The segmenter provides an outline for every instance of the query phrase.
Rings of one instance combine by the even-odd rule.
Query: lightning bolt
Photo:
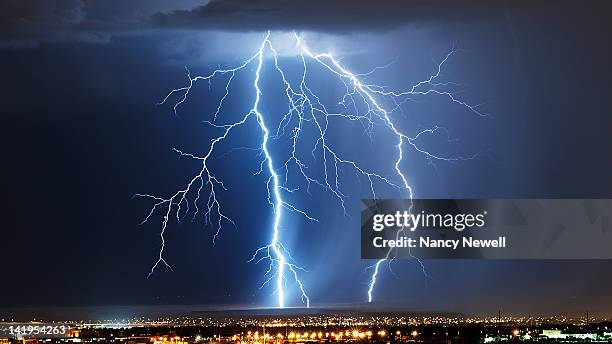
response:
[[[318,223],[316,218],[288,202],[283,196],[301,189],[291,188],[289,175],[295,171],[304,184],[308,194],[313,185],[326,191],[335,198],[346,216],[345,195],[341,187],[340,173],[346,167],[368,181],[371,197],[377,199],[376,185],[380,183],[404,192],[412,201],[413,191],[401,167],[407,146],[425,157],[431,162],[467,160],[476,157],[447,157],[429,152],[418,145],[419,137],[440,133],[449,134],[444,127],[435,127],[423,130],[412,136],[403,133],[393,120],[392,113],[401,110],[403,104],[418,96],[442,96],[480,116],[486,116],[478,110],[479,105],[470,105],[458,98],[448,88],[459,85],[451,82],[438,82],[444,63],[459,50],[452,49],[439,64],[435,74],[404,91],[390,91],[385,87],[363,81],[379,67],[365,74],[353,74],[331,53],[313,53],[297,33],[293,34],[302,68],[298,83],[292,83],[280,63],[279,54],[272,43],[269,31],[263,39],[256,53],[236,67],[225,69],[220,68],[205,76],[192,76],[187,68],[188,85],[170,91],[159,104],[164,104],[177,95],[173,108],[175,115],[179,106],[186,102],[195,83],[205,81],[210,84],[213,79],[226,76],[225,91],[210,121],[203,121],[221,133],[211,140],[204,156],[198,156],[173,148],[180,156],[200,161],[201,168],[185,186],[168,197],[160,197],[149,194],[134,195],[152,200],[153,204],[141,224],[147,223],[156,212],[162,213],[160,237],[161,244],[158,256],[150,271],[149,276],[161,265],[172,269],[164,257],[166,231],[171,216],[179,223],[191,212],[193,220],[202,210],[205,223],[214,226],[213,245],[220,234],[224,222],[237,226],[223,211],[217,194],[228,189],[207,163],[219,143],[225,141],[236,128],[255,121],[262,135],[262,140],[257,150],[262,158],[259,171],[254,175],[267,174],[268,201],[273,211],[273,221],[270,241],[255,251],[249,262],[259,263],[267,260],[269,264],[261,288],[274,282],[278,308],[286,307],[286,284],[289,280],[296,284],[303,304],[309,308],[310,301],[300,275],[306,269],[296,264],[281,236],[281,228],[286,210]],[[395,148],[397,155],[393,165],[394,178],[365,168],[358,162],[347,158],[328,141],[329,120],[336,119],[361,122],[368,134],[373,131],[375,125],[382,124],[396,140]],[[255,64],[253,90],[255,97],[252,106],[238,121],[222,124],[217,123],[235,75]],[[262,98],[261,73],[269,53],[271,63],[282,80],[288,108],[275,129],[269,126],[271,115],[260,111],[260,102]],[[346,91],[339,101],[340,111],[329,110],[308,83],[308,69],[316,67],[329,73],[342,83]],[[307,141],[303,134],[306,126],[314,127],[316,133],[309,153],[322,164],[322,177],[308,171],[309,166],[298,148],[300,142]],[[291,141],[289,158],[279,162],[269,150],[270,142],[284,136],[289,131]],[[372,301],[374,289],[383,262],[392,262],[395,257],[393,250],[389,250],[385,258],[375,262],[368,286],[368,302]],[[415,256],[425,274],[424,264]],[[393,105],[388,109],[383,105],[385,101]]]

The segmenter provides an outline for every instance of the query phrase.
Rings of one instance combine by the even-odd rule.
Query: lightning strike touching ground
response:
[[[201,81],[211,82],[216,77],[229,76],[225,85],[225,93],[219,102],[211,121],[203,121],[221,133],[212,139],[204,155],[200,156],[173,149],[179,155],[199,161],[201,168],[183,187],[167,198],[147,194],[134,195],[150,199],[153,204],[142,223],[146,223],[158,211],[162,216],[160,236],[161,245],[157,259],[151,268],[149,276],[161,265],[172,268],[164,257],[165,235],[171,216],[179,222],[191,211],[193,220],[201,211],[206,224],[214,226],[213,245],[220,234],[224,223],[237,226],[223,211],[218,195],[228,188],[210,168],[208,163],[217,145],[226,140],[235,129],[252,122],[256,123],[262,136],[259,148],[262,158],[258,174],[267,175],[268,200],[273,214],[273,222],[268,243],[255,251],[249,262],[259,263],[266,260],[269,264],[262,287],[274,282],[278,308],[286,307],[286,283],[290,281],[296,284],[302,304],[310,307],[310,300],[299,275],[306,270],[295,263],[279,231],[287,212],[302,216],[311,221],[318,222],[316,218],[288,202],[284,196],[300,189],[289,187],[289,170],[296,171],[309,193],[313,184],[336,198],[346,217],[346,196],[341,188],[340,169],[349,168],[367,181],[372,198],[377,199],[376,184],[383,184],[400,191],[412,200],[413,191],[401,167],[407,146],[431,161],[454,161],[470,159],[474,157],[447,157],[427,151],[417,144],[419,137],[447,131],[441,127],[425,129],[412,136],[402,133],[391,116],[414,96],[442,96],[480,116],[485,116],[478,108],[459,99],[447,88],[456,84],[438,81],[444,64],[457,50],[451,50],[439,64],[435,74],[404,91],[389,91],[383,86],[366,83],[363,79],[371,73],[357,74],[351,72],[329,53],[314,53],[305,45],[300,36],[294,33],[298,61],[303,65],[298,82],[293,84],[279,61],[279,52],[275,49],[268,31],[255,54],[234,68],[218,69],[207,75],[193,77],[187,69],[188,85],[170,91],[159,104],[165,104],[171,97],[179,96],[173,107],[175,115],[179,106],[186,102],[195,83]],[[364,168],[360,162],[347,158],[330,143],[328,130],[330,118],[361,122],[368,131],[376,124],[382,124],[395,139],[396,155],[391,176]],[[252,65],[256,65],[253,84],[254,102],[238,121],[222,124],[217,123],[235,76]],[[263,95],[261,81],[262,68],[268,59],[282,81],[288,108],[276,128],[269,127],[274,115],[260,111],[260,103]],[[346,92],[338,103],[344,110],[337,112],[330,111],[308,83],[308,68],[312,65],[326,71],[344,85]],[[308,171],[308,165],[298,149],[305,126],[313,126],[316,133],[310,155],[320,157],[323,175],[318,176]],[[289,127],[291,134],[289,158],[280,162],[269,149],[270,141],[285,134]],[[390,250],[385,258],[376,262],[368,286],[368,301],[372,302],[374,289],[382,262],[394,260],[394,252]],[[395,105],[385,110],[384,100]],[[425,274],[424,264],[416,258]]]

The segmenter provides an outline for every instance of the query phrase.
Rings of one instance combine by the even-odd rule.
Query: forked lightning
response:
[[[372,73],[358,74],[352,72],[330,53],[314,53],[298,34],[294,33],[296,48],[299,53],[295,55],[302,66],[297,82],[291,82],[286,69],[281,66],[280,55],[273,45],[269,31],[263,39],[256,53],[236,67],[216,70],[206,76],[193,76],[187,69],[188,85],[169,92],[161,102],[163,104],[175,97],[174,112],[187,100],[195,83],[226,77],[225,92],[210,120],[205,121],[214,130],[218,130],[220,134],[211,140],[203,155],[196,155],[173,149],[180,155],[199,161],[201,168],[183,187],[168,197],[160,197],[148,194],[135,194],[152,200],[153,205],[142,222],[147,222],[156,213],[162,213],[160,237],[161,245],[158,256],[150,271],[149,276],[161,265],[171,268],[164,256],[166,231],[171,217],[179,221],[189,213],[194,219],[201,212],[206,223],[214,226],[213,244],[219,235],[224,224],[237,225],[223,211],[218,195],[227,189],[220,177],[209,167],[209,162],[219,143],[228,140],[235,129],[250,123],[256,123],[262,137],[259,148],[262,158],[259,173],[267,176],[268,201],[273,213],[273,223],[269,233],[270,241],[255,251],[250,260],[256,263],[267,261],[269,265],[262,286],[273,283],[279,308],[287,306],[287,282],[295,283],[302,303],[309,308],[310,300],[300,276],[306,271],[293,260],[279,230],[285,217],[292,213],[318,223],[316,218],[288,202],[284,196],[300,190],[288,186],[290,170],[296,171],[308,192],[312,186],[321,187],[337,200],[346,215],[346,195],[341,188],[340,169],[350,168],[367,181],[371,198],[377,198],[376,185],[383,184],[399,190],[412,200],[413,192],[401,165],[408,147],[431,160],[453,161],[469,159],[474,157],[447,157],[429,152],[417,144],[420,137],[446,131],[440,126],[419,131],[416,135],[410,136],[400,131],[392,115],[407,101],[416,96],[440,96],[480,116],[485,116],[477,107],[460,99],[448,88],[457,84],[438,81],[444,64],[459,50],[452,49],[439,64],[433,75],[403,91],[391,91],[385,87],[365,82],[365,77]],[[390,175],[367,169],[359,162],[347,158],[327,140],[333,133],[328,131],[330,118],[362,122],[369,129],[380,123],[395,139],[396,153]],[[246,73],[253,64],[255,68],[253,86],[254,101],[239,120],[229,123],[219,123],[225,101],[230,94],[230,86],[238,73]],[[337,112],[329,110],[308,83],[310,66],[317,66],[341,82],[347,90],[339,101],[342,111]],[[272,71],[279,74],[289,110],[283,115],[262,112],[260,104],[263,95],[261,77],[266,62],[273,66]],[[303,141],[305,126],[313,126],[316,135],[309,153],[321,160],[322,174],[318,176],[308,170],[308,166],[298,147]],[[285,134],[290,131],[289,159],[280,162],[270,150],[270,141]],[[391,248],[386,258],[375,262],[367,288],[368,301],[372,302],[374,290],[381,265],[395,257]],[[387,110],[384,106],[385,101],[395,105]],[[279,123],[275,128],[269,126],[275,121]],[[424,271],[424,265],[417,259]]]

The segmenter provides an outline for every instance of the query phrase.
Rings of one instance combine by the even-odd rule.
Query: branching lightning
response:
[[[452,49],[438,65],[436,73],[404,91],[390,91],[385,87],[365,82],[365,78],[376,70],[362,74],[351,73],[332,53],[313,53],[295,32],[294,36],[302,67],[298,82],[292,84],[279,60],[279,52],[275,49],[268,31],[255,54],[236,67],[216,70],[205,76],[193,76],[187,69],[188,85],[170,91],[159,104],[164,104],[174,97],[178,97],[172,108],[176,114],[179,106],[186,102],[195,83],[202,81],[210,82],[217,77],[226,76],[225,91],[210,121],[204,121],[220,134],[212,139],[203,157],[172,148],[178,155],[199,161],[201,168],[185,186],[168,197],[160,197],[148,194],[134,195],[152,200],[153,204],[142,223],[146,223],[158,211],[162,216],[160,235],[161,244],[158,256],[150,271],[149,276],[161,265],[172,268],[164,257],[165,235],[171,216],[179,222],[190,213],[194,219],[201,211],[206,224],[214,226],[213,245],[225,224],[237,225],[223,211],[218,195],[227,189],[224,183],[211,169],[208,163],[218,144],[228,139],[235,129],[256,122],[262,136],[259,149],[262,159],[258,173],[267,176],[268,201],[274,214],[269,242],[255,251],[249,262],[258,263],[266,260],[269,264],[262,287],[274,282],[278,308],[286,307],[286,284],[289,280],[297,285],[302,303],[308,307],[311,302],[299,275],[306,270],[295,263],[281,236],[280,228],[287,211],[318,223],[316,218],[288,202],[284,196],[300,189],[288,187],[290,170],[296,172],[309,193],[311,187],[320,187],[335,198],[346,216],[346,196],[341,188],[340,171],[346,167],[368,181],[371,197],[377,199],[376,186],[380,183],[399,190],[412,200],[414,192],[401,168],[407,146],[432,162],[466,160],[474,157],[447,157],[427,151],[418,145],[419,137],[440,132],[447,134],[445,129],[437,126],[423,130],[412,136],[403,133],[395,123],[392,114],[413,97],[434,95],[442,96],[480,116],[485,116],[476,106],[468,104],[446,89],[457,84],[437,81],[446,61],[459,50]],[[347,158],[329,142],[329,120],[333,118],[349,121],[359,121],[371,130],[375,124],[382,124],[395,139],[396,154],[391,175],[367,169],[359,162]],[[218,122],[235,76],[255,64],[255,72],[253,84],[254,101],[249,109],[238,121],[219,124]],[[288,107],[287,112],[280,117],[260,111],[260,102],[263,95],[261,81],[262,68],[267,58],[271,58],[270,63],[282,81]],[[329,110],[308,83],[308,70],[311,65],[317,66],[339,80],[347,90],[339,102],[344,111],[336,112]],[[309,171],[308,166],[298,148],[306,126],[314,126],[316,135],[310,151],[312,156],[320,159],[323,169],[321,177]],[[283,161],[278,160],[269,149],[270,141],[283,135],[290,131],[291,142],[289,158]],[[394,253],[391,249],[385,258],[373,264],[367,292],[369,303],[373,298],[373,294],[382,263],[393,261]],[[277,127],[270,128],[271,118],[280,119]],[[387,101],[395,105],[387,110],[383,104]],[[426,274],[423,263],[415,257],[423,270]]]

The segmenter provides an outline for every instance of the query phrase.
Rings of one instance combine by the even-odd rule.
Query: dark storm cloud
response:
[[[206,2],[201,0],[180,0],[172,2],[161,0],[102,1],[94,0],[0,0],[0,46],[20,47],[37,45],[42,42],[107,42],[114,34],[136,32],[145,29],[150,25],[150,19],[153,15],[183,9],[191,9]]]
[[[375,32],[389,30],[405,25],[426,25],[430,23],[452,23],[494,18],[512,13],[519,15],[526,14],[537,17],[562,16],[572,18],[581,18],[577,13],[588,11],[590,17],[598,13],[609,13],[600,9],[609,6],[607,1],[590,1],[587,6],[579,4],[575,1],[515,0],[488,1],[484,0],[461,1],[451,0],[379,0],[375,1],[331,0],[181,0],[172,2],[161,0],[103,1],[97,0],[0,0],[0,47],[30,46],[43,42],[107,42],[113,35],[120,34],[181,29],[235,31],[294,30],[322,31],[330,33],[344,33],[358,31]]]
[[[53,1],[49,2],[34,0],[13,1],[5,0],[0,2],[0,37],[2,45],[29,45],[44,41],[72,40],[80,38],[85,39],[90,33],[78,28],[85,23],[84,3],[77,0]]]
[[[159,0],[107,1],[85,0],[22,0],[18,1],[0,0],[0,46],[32,45],[42,42],[85,41],[92,42],[107,42],[113,34],[141,32],[145,30],[169,30],[178,29],[244,31],[277,30],[304,30],[343,33],[355,31],[384,31],[408,24],[425,24],[431,22],[471,21],[498,15],[512,8],[536,7],[543,1],[496,1],[474,0],[469,2],[449,0],[391,0],[369,1],[339,0],[296,0],[292,1],[272,0],[186,0],[171,2]],[[563,7],[562,3],[556,3],[558,7]]]
[[[147,25],[160,28],[212,29],[234,31],[290,30],[324,31],[330,33],[342,33],[358,31],[375,32],[389,30],[405,25],[449,24],[503,18],[510,14],[531,16],[535,18],[558,17],[566,18],[570,23],[581,17],[606,20],[611,8],[609,0],[594,0],[585,4],[575,0],[471,0],[467,1],[453,0],[294,0],[211,0],[206,4],[186,10],[180,10],[155,14]]]
[[[371,31],[386,30],[410,23],[421,23],[438,20],[475,18],[505,7],[505,2],[471,1],[468,6],[465,2],[445,0],[439,1],[403,0],[364,1],[342,0],[329,1],[323,0],[301,0],[289,1],[267,0],[213,0],[207,4],[190,10],[184,10],[163,14],[158,14],[153,17],[153,24],[164,27],[204,28],[242,31],[246,30],[289,29],[321,31]]]

